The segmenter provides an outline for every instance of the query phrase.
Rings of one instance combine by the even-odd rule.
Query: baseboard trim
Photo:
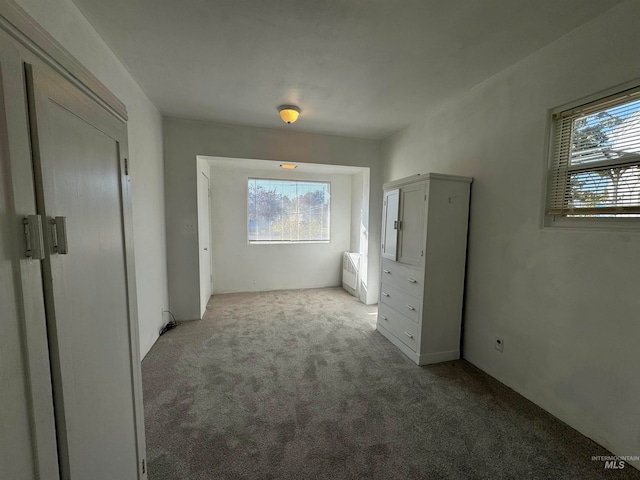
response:
[[[515,392],[533,403],[557,419],[612,453],[613,455],[624,456],[633,456],[637,455],[633,448],[629,449],[629,446],[624,446],[604,438],[598,434],[598,426],[585,422],[583,418],[573,415],[569,415],[557,410],[557,405],[539,397],[536,393],[519,385],[506,380],[503,376],[499,375],[491,368],[486,364],[467,354],[463,358],[471,364]],[[624,462],[628,465],[640,471],[640,461],[632,460]]]
[[[443,362],[448,361],[456,360],[460,358],[460,350],[455,350],[453,351],[448,351],[425,354],[419,355],[419,360],[418,364],[423,365]]]

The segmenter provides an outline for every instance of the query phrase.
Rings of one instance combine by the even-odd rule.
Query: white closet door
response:
[[[201,172],[198,179],[199,184],[197,189],[198,203],[198,228],[199,250],[200,286],[201,317],[204,316],[208,302],[212,294],[212,284],[211,253],[210,248],[211,244],[210,231],[210,182],[208,176]]]
[[[43,263],[43,272],[61,477],[65,479],[120,480],[138,479],[142,476],[138,447],[140,413],[135,391],[138,377],[137,350],[133,348],[128,283],[124,228],[125,216],[122,197],[123,154],[126,150],[126,125],[53,71],[27,66],[29,104],[38,210],[48,225],[45,233],[48,254]],[[50,224],[55,217],[63,217],[54,231]],[[66,243],[63,225],[66,220]]]
[[[28,374],[29,370],[29,361],[22,346],[26,328],[44,326],[44,311],[40,309],[27,326],[25,319],[19,273],[35,284],[39,284],[40,269],[37,262],[16,261],[24,256],[24,244],[20,240],[19,224],[16,220],[23,211],[13,200],[14,191],[19,195],[28,190],[32,183],[31,179],[18,183],[19,189],[12,186],[12,175],[19,176],[11,170],[18,162],[12,162],[9,143],[10,125],[15,108],[15,98],[20,92],[13,89],[15,84],[21,85],[21,79],[16,79],[16,67],[21,65],[16,51],[0,36],[0,146],[0,253],[0,309],[0,376],[1,380],[0,395],[0,442],[2,446],[0,456],[0,478],[21,480],[33,480],[37,472],[30,415]],[[34,306],[38,302],[27,302]]]

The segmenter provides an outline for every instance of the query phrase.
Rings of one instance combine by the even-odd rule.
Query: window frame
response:
[[[245,182],[246,190],[245,194],[246,208],[246,215],[245,222],[247,245],[301,245],[324,244],[331,244],[332,240],[332,218],[331,211],[333,207],[332,183],[330,180],[312,179],[291,178],[259,176],[247,176]],[[249,237],[250,233],[249,230],[249,182],[252,180],[261,180],[306,183],[320,183],[328,185],[329,200],[328,204],[329,236],[328,240],[276,240],[272,241],[266,240],[251,240]]]
[[[572,217],[550,214],[548,210],[551,193],[551,186],[554,176],[555,158],[554,154],[557,131],[557,122],[556,118],[559,114],[582,109],[591,109],[599,104],[606,108],[605,104],[619,98],[624,98],[633,93],[636,99],[640,99],[640,81],[635,80],[601,92],[582,98],[549,110],[547,117],[547,146],[545,162],[542,208],[543,228],[563,229],[576,230],[574,229],[609,231],[640,231],[640,217]]]

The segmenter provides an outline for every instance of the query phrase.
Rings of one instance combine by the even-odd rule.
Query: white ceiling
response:
[[[203,159],[213,167],[237,170],[252,170],[275,171],[283,172],[283,176],[290,172],[305,173],[352,175],[370,169],[362,167],[306,163],[286,162],[289,164],[294,164],[298,167],[293,170],[285,170],[279,166],[284,162],[266,160],[203,156],[198,156],[198,158]]]
[[[483,81],[622,1],[619,0],[210,0],[73,0],[164,115],[234,124],[284,128],[380,139],[401,129],[449,99]],[[275,107],[284,103],[296,104],[303,110],[297,124],[288,126],[280,121]]]

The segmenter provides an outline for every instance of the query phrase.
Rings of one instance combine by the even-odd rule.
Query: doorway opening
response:
[[[197,208],[198,214],[198,250],[200,281],[200,311],[201,317],[205,314],[207,305],[213,290],[212,260],[211,253],[211,187],[209,166],[207,162],[198,158]]]
[[[198,234],[201,263],[201,304],[208,292],[214,294],[342,286],[343,252],[357,253],[361,257],[356,295],[363,303],[376,303],[368,293],[368,287],[374,279],[369,278],[369,252],[377,252],[375,246],[369,245],[369,225],[370,169],[366,167],[321,164],[295,163],[296,169],[283,169],[280,162],[267,160],[198,156],[198,232],[211,232],[208,245],[205,236]],[[293,222],[299,231],[314,232],[313,222],[318,222],[323,233],[316,240],[314,235],[301,237],[289,235]],[[205,182],[200,177],[209,179],[210,203],[204,201]],[[267,241],[256,241],[257,228],[265,228]],[[210,257],[210,280],[206,274],[206,246]]]

